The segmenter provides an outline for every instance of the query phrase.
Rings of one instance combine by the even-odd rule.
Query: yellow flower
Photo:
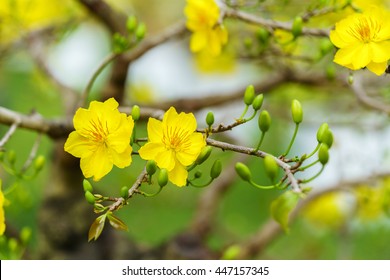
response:
[[[190,41],[190,48],[192,52],[198,52],[206,49],[212,56],[218,56],[221,52],[222,46],[227,43],[228,37],[227,31],[222,24],[218,23],[220,16],[220,11],[218,6],[214,0],[188,0],[184,12],[187,18],[187,28],[193,32]]]
[[[73,120],[75,130],[69,136],[65,144],[64,149],[75,157],[81,158],[80,165],[82,171],[85,177],[88,178],[93,176],[93,180],[97,181],[111,171],[113,165],[122,168],[129,166],[132,160],[131,158],[132,148],[129,143],[134,126],[134,122],[132,117],[118,111],[118,104],[112,97],[103,103],[96,101],[91,102],[88,109],[81,108],[77,110]]]
[[[0,236],[2,236],[4,234],[6,226],[5,223],[4,205],[4,196],[2,191],[1,188],[2,181],[0,179]]]
[[[390,13],[373,6],[370,10],[363,14],[355,13],[335,24],[335,30],[330,31],[330,38],[333,44],[339,48],[334,58],[334,62],[350,69],[355,70],[366,67],[372,72],[378,75],[383,74],[387,66],[387,62],[390,58]]]
[[[187,114],[183,113],[178,114],[172,106],[165,114],[162,121],[152,118],[149,119],[147,127],[149,142],[139,149],[140,157],[146,160],[154,160],[157,164],[159,168],[163,168],[167,170],[169,180],[174,184],[180,187],[186,185],[186,181],[188,174],[186,167],[190,165],[196,160],[202,149],[206,144],[203,135],[195,131],[197,126],[196,119],[192,113]]]

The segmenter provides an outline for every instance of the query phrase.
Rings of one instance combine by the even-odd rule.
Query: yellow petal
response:
[[[155,154],[154,160],[155,160],[158,167],[160,168],[164,168],[170,171],[174,168],[175,162],[175,156],[173,151],[171,150],[164,149],[162,152],[156,155]]]
[[[189,138],[187,143],[185,143],[186,148],[181,151],[176,153],[176,156],[178,160],[182,165],[187,166],[191,165],[197,158],[199,155],[202,149],[205,145],[205,142],[202,134],[200,133],[193,133]]]
[[[162,122],[158,120],[150,117],[147,125],[148,137],[149,141],[154,142],[161,142],[163,137],[163,133]]]
[[[78,133],[78,132],[75,131],[71,132],[66,141],[64,146],[64,150],[69,153],[76,157],[81,157],[88,156],[94,152],[97,148],[96,147],[96,143],[92,142],[88,139],[82,136]]]
[[[372,48],[372,61],[378,63],[387,62],[390,58],[390,41],[385,41],[378,43],[374,42],[370,43],[370,47]]]
[[[193,33],[190,40],[190,48],[192,52],[198,52],[205,48],[207,46],[207,42],[208,36],[207,38],[207,33],[203,31],[198,31],[194,33]]]
[[[168,172],[168,175],[169,181],[176,185],[176,186],[181,187],[186,185],[187,177],[188,177],[188,173],[184,166],[183,166],[179,163],[177,161],[174,167],[171,171]]]
[[[119,124],[118,129],[114,131],[107,136],[107,145],[108,145],[110,149],[114,149],[116,152],[121,153],[128,147],[133,129],[134,125],[134,121],[131,117],[129,118],[124,114],[121,115],[121,120]]]
[[[132,154],[132,147],[128,145],[126,149],[121,153],[118,153],[114,151],[110,150],[110,155],[112,159],[113,164],[120,168],[122,168],[126,167],[130,165],[132,161],[131,152]]]
[[[352,64],[355,69],[359,69],[367,66],[370,62],[372,58],[372,49],[370,46],[370,44],[360,44],[359,46],[355,47],[356,48],[352,51],[354,54],[354,59],[352,60]]]
[[[367,67],[369,70],[379,76],[380,75],[384,74],[385,71],[387,67],[387,62],[379,63],[372,62],[368,64]]]
[[[158,154],[162,153],[166,150],[164,144],[160,142],[154,143],[156,142],[151,142],[147,143],[138,150],[140,151],[138,151],[141,158],[145,160],[150,160],[155,158]]]
[[[113,164],[105,147],[102,145],[92,154],[88,157],[81,158],[80,165],[81,169],[83,173],[84,177],[88,178],[93,177],[93,181],[98,181],[112,170]]]

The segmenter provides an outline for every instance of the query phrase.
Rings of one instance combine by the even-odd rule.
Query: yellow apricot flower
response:
[[[330,32],[330,39],[335,46],[339,48],[334,58],[334,62],[350,69],[355,70],[367,67],[369,70],[377,75],[383,74],[387,66],[387,62],[390,58],[390,12],[384,10],[374,6],[364,14],[356,13],[336,23],[335,29]]]
[[[186,167],[192,164],[198,157],[202,149],[206,144],[202,133],[195,132],[197,125],[196,119],[192,113],[183,113],[178,114],[175,108],[172,107],[165,113],[162,121],[150,117],[147,125],[148,137],[149,142],[139,149],[139,153],[140,157],[146,160],[154,160],[159,168],[163,168],[167,170],[169,180],[174,184],[180,187],[185,186],[188,175]]]
[[[113,165],[122,168],[129,166],[132,160],[131,156],[132,148],[130,145],[130,140],[134,125],[132,117],[118,111],[118,103],[115,99],[111,98],[104,102],[92,101],[88,109],[80,108],[76,111],[73,121],[75,129],[69,136],[63,149],[74,156],[81,158],[80,166],[85,178],[93,177],[96,182],[112,170]]]
[[[187,4],[184,10],[187,20],[186,27],[193,32],[190,41],[190,48],[192,52],[198,52],[205,50],[214,56],[218,56],[221,52],[222,46],[227,43],[228,37],[227,31],[223,25],[218,22],[220,18],[220,11],[218,6],[214,0],[187,0]]]
[[[4,234],[6,226],[5,224],[5,220],[4,207],[4,197],[3,193],[1,189],[2,182],[0,179],[0,236],[2,236]]]

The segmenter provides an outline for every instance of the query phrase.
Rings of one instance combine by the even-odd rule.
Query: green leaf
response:
[[[102,233],[105,223],[106,218],[106,214],[103,214],[95,219],[89,230],[88,237],[88,242],[92,240],[97,240],[101,233]]]
[[[118,230],[123,230],[127,231],[128,229],[127,225],[121,220],[117,217],[112,214],[113,213],[108,213],[107,217],[111,226]]]
[[[292,191],[287,191],[284,193],[271,203],[271,214],[274,220],[277,221],[286,233],[289,231],[288,224],[289,215],[293,209],[294,209],[298,202],[300,197],[300,195]]]

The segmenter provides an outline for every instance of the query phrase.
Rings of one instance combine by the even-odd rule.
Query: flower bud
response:
[[[200,178],[202,176],[202,172],[198,170],[198,171],[195,172],[194,177],[196,179]]]
[[[83,186],[84,192],[87,192],[88,191],[92,193],[93,192],[93,188],[90,182],[86,179],[84,179],[83,182]]]
[[[328,148],[327,144],[323,143],[320,147],[318,153],[318,158],[321,164],[323,165],[327,164],[327,163],[329,159],[329,155]]]
[[[133,31],[136,29],[137,25],[137,19],[136,17],[132,15],[127,18],[126,27],[129,33],[135,32]]]
[[[303,20],[302,17],[298,16],[294,19],[292,26],[292,30],[291,31],[294,37],[295,38],[301,35],[302,33],[303,24]]]
[[[269,31],[266,29],[261,27],[256,31],[256,35],[260,43],[265,44],[267,43],[270,35]]]
[[[34,167],[36,171],[37,172],[38,172],[42,169],[45,164],[45,160],[46,161],[44,156],[43,155],[39,155],[34,161]]]
[[[321,41],[320,46],[321,55],[323,55],[323,56],[330,52],[334,49],[334,45],[331,43],[329,39],[325,39]]]
[[[149,160],[147,163],[145,168],[146,168],[147,173],[151,176],[155,173],[157,169],[156,162],[153,160]]]
[[[132,108],[131,114],[134,121],[138,121],[140,117],[140,107],[138,105],[134,105]]]
[[[292,102],[291,108],[292,116],[294,123],[298,124],[302,122],[303,118],[303,112],[301,104],[298,100],[294,99]]]
[[[203,147],[197,159],[196,158],[195,164],[199,165],[203,163],[204,161],[208,159],[212,151],[212,148],[210,146],[207,146]]]
[[[244,103],[249,106],[250,105],[251,105],[255,97],[255,90],[253,85],[249,85],[246,89],[245,91],[244,98]]]
[[[348,84],[351,85],[352,85],[354,80],[354,76],[352,74],[348,76]]]
[[[240,162],[237,162],[235,166],[235,169],[238,175],[245,181],[250,182],[251,180],[251,172],[248,167],[244,164]]]
[[[123,186],[120,190],[120,195],[122,198],[127,199],[128,197],[129,187],[127,186]]]
[[[262,107],[263,102],[264,98],[263,94],[260,94],[256,96],[253,101],[252,105],[254,110],[257,111]]]
[[[258,123],[260,130],[264,133],[268,131],[270,127],[271,123],[271,118],[268,112],[269,111],[263,110],[260,114],[258,121]]]
[[[137,27],[135,33],[136,37],[138,41],[142,40],[145,36],[146,32],[146,27],[144,23],[140,23]]]
[[[32,232],[31,228],[27,227],[23,227],[20,233],[20,239],[24,245],[25,244],[26,244],[31,240]]]
[[[206,119],[206,123],[208,126],[212,126],[214,123],[214,116],[213,111],[212,113],[211,111],[207,113]]]
[[[244,45],[246,49],[250,50],[253,45],[253,43],[252,38],[248,37],[247,36],[244,40]]]
[[[332,131],[329,129],[325,132],[323,142],[324,143],[329,147],[327,148],[331,148],[332,144],[333,144],[333,140],[334,140]]]
[[[10,150],[7,154],[7,158],[9,163],[12,165],[14,165],[16,161],[16,152],[14,150]]]
[[[160,171],[158,175],[158,179],[157,180],[160,187],[164,187],[168,182],[168,171],[165,169],[160,169]]]
[[[222,171],[222,164],[220,160],[216,160],[212,166],[212,167],[210,171],[210,177],[213,179],[217,178],[220,175]]]
[[[265,169],[267,175],[271,180],[273,183],[278,173],[279,168],[277,163],[274,157],[270,155],[266,155],[264,159],[264,163]]]
[[[222,256],[222,259],[225,260],[233,260],[237,259],[237,258],[241,251],[241,247],[238,245],[231,245],[225,250]]]
[[[95,204],[95,197],[90,191],[86,191],[85,194],[85,199],[86,199],[88,203],[93,204],[91,205]]]
[[[317,141],[320,143],[322,143],[324,139],[324,136],[326,132],[329,128],[328,124],[327,123],[323,123],[319,128],[317,132]]]

